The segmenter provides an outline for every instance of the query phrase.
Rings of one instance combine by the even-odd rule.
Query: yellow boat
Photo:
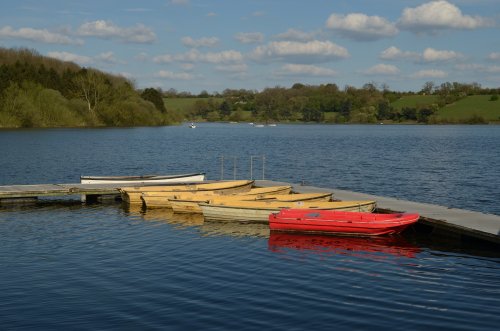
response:
[[[199,203],[206,221],[233,221],[258,222],[267,223],[269,215],[274,212],[278,212],[282,209],[291,208],[295,209],[299,208],[331,210],[367,212],[372,212],[376,206],[376,201],[371,201],[362,200],[360,201],[306,202],[299,201],[295,202],[265,201],[231,201],[215,203]]]
[[[232,201],[282,201],[286,202],[299,201],[331,201],[332,193],[307,193],[303,194],[260,195],[244,195],[244,194],[224,196],[212,195],[194,195],[190,196],[184,194],[176,195],[172,198],[168,199],[170,206],[175,213],[202,213],[199,203],[205,202],[214,204]]]
[[[288,193],[291,191],[291,186],[269,186],[271,187],[252,188],[248,191],[231,194],[226,194],[225,192],[219,193],[219,191],[208,191],[186,192],[178,192],[180,191],[172,192],[146,192],[142,194],[142,198],[147,208],[171,208],[170,199],[177,199],[202,202],[210,200],[213,197],[222,196],[238,196],[242,198],[248,196],[253,198],[249,200],[253,200],[257,197],[264,197],[270,195]]]
[[[296,201],[332,201],[334,195],[330,192],[321,192],[317,193],[305,193],[289,194],[269,195],[260,197],[255,200],[268,200],[287,201],[291,202]]]
[[[143,200],[141,198],[142,193],[156,192],[178,192],[176,193],[185,192],[190,192],[213,191],[219,194],[231,194],[249,191],[254,183],[254,180],[239,180],[237,181],[220,181],[208,183],[196,184],[176,185],[154,186],[128,187],[124,187],[120,189],[122,200],[131,204],[142,204]]]

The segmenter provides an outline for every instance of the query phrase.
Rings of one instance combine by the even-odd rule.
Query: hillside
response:
[[[473,96],[469,96],[454,103],[447,105],[439,110],[436,115],[440,119],[452,123],[466,121],[474,117],[480,117],[487,121],[500,121],[500,100],[490,101],[491,95],[475,95]]]
[[[170,123],[167,114],[156,108],[148,97],[144,98],[136,91],[132,83],[123,77],[114,75],[90,68],[84,68],[70,62],[65,62],[43,56],[33,50],[23,49],[10,49],[0,48],[0,128],[37,127],[71,127],[161,125]]]
[[[392,107],[399,110],[405,107],[414,107],[412,108],[418,107],[427,106],[438,102],[438,96],[434,95],[406,95],[391,103]]]

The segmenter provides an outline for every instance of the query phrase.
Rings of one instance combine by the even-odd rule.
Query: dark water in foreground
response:
[[[178,217],[167,212],[130,210],[117,203],[82,205],[74,200],[32,205],[0,208],[0,329],[43,329],[300,330],[365,329],[496,330],[500,321],[500,252],[478,248],[474,250],[433,243],[410,234],[395,238],[370,239],[270,234],[264,225],[204,223],[197,217]],[[79,175],[178,173],[205,171],[210,179],[219,179],[221,174],[220,156],[225,155],[225,179],[233,178],[233,157],[237,157],[237,178],[249,178],[251,155],[265,155],[265,175],[268,179],[298,182],[303,180],[312,185],[339,188],[500,214],[498,202],[500,182],[500,129],[488,126],[286,126],[255,128],[245,125],[200,124],[194,131],[184,127],[118,129],[0,131],[0,185],[59,182],[77,182]],[[254,177],[261,178],[261,162],[255,158],[252,169]]]

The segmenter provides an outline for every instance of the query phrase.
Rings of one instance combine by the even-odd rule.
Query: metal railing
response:
[[[224,172],[225,168],[226,160],[232,160],[233,168],[233,180],[237,179],[238,157],[236,156],[227,156],[223,155],[221,156],[220,157],[220,179],[223,180],[224,178]],[[265,155],[251,155],[250,158],[250,169],[249,167],[250,174],[250,178],[252,181],[253,177],[254,163],[254,159],[259,159],[259,157],[262,161],[262,180],[266,179],[265,178]]]

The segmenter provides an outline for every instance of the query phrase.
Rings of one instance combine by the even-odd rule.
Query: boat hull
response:
[[[209,191],[187,192],[149,192],[146,194],[142,194],[142,198],[147,208],[174,208],[173,203],[176,201],[182,201],[187,202],[181,205],[189,206],[186,210],[179,205],[176,212],[178,213],[187,212],[194,212],[201,213],[201,209],[197,206],[199,202],[206,202],[214,198],[223,197],[233,197],[234,200],[253,200],[270,196],[277,194],[283,194],[291,192],[291,186],[273,186],[275,187],[253,188],[247,191],[228,194],[227,192]],[[193,203],[188,204],[189,200]]]
[[[154,184],[177,183],[186,182],[201,182],[205,180],[205,173],[195,173],[191,174],[169,175],[156,175],[134,176],[80,176],[80,184],[127,184],[131,185]]]
[[[376,206],[376,201],[351,201],[329,202],[284,202],[241,201],[237,202],[231,202],[215,204],[211,203],[199,203],[206,221],[238,221],[247,222],[268,223],[270,214],[277,212],[285,208],[301,208],[299,209],[356,211],[369,212],[373,211]]]
[[[409,226],[418,221],[419,215],[415,213],[411,214],[400,213],[396,214],[375,214],[369,213],[316,210],[301,210],[291,209],[282,211],[269,215],[269,224],[271,231],[299,232],[308,233],[330,233],[348,235],[375,236],[395,234],[401,232]]]
[[[182,194],[173,198],[168,199],[170,205],[175,213],[202,213],[202,208],[198,205],[201,203],[210,203],[214,204],[221,203],[225,203],[231,201],[281,201],[285,202],[312,201],[331,201],[332,193],[310,193],[308,194],[280,194],[276,195],[272,194],[261,195],[249,194],[223,195],[225,196],[217,195],[195,195],[191,198],[186,197],[182,197]]]
[[[142,195],[147,193],[154,197],[157,193],[161,197],[172,197],[175,193],[190,192],[207,192],[211,191],[220,194],[231,194],[245,192],[250,190],[254,182],[249,180],[241,180],[239,181],[223,181],[217,182],[196,184],[196,183],[184,185],[160,186],[125,187],[120,189],[122,200],[131,204],[142,204],[143,202]]]

